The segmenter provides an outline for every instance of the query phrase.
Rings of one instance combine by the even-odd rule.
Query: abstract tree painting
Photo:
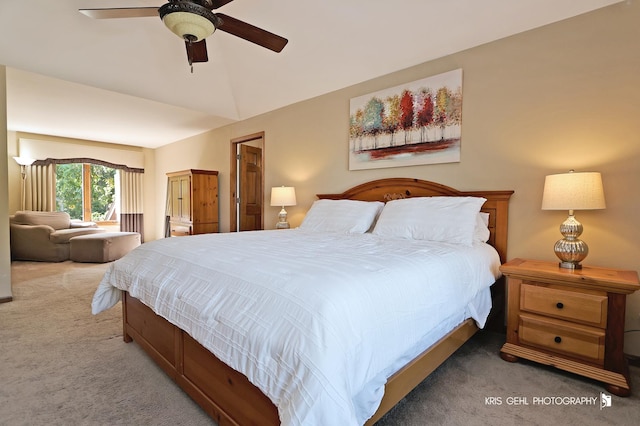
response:
[[[349,158],[349,169],[354,170],[456,162],[460,161],[462,96],[462,68],[413,82],[351,99],[350,105]]]

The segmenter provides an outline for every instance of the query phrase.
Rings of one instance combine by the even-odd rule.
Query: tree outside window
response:
[[[108,222],[117,222],[118,218],[116,196],[116,182],[117,176],[116,169],[101,165],[84,163],[74,163],[70,164],[56,164],[56,210],[68,212],[72,219],[77,219],[101,223]]]

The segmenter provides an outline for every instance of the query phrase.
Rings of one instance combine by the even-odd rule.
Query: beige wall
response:
[[[10,215],[20,209],[21,199],[21,173],[20,166],[12,158],[18,155],[17,140],[16,133],[17,132],[9,131],[7,133],[7,143],[8,179],[8,211]]]
[[[221,230],[229,230],[229,139],[265,130],[265,189],[279,185],[296,186],[298,205],[287,209],[292,226],[298,226],[317,193],[340,192],[356,184],[382,177],[413,177],[436,181],[462,190],[485,189],[515,189],[510,208],[509,257],[528,257],[555,261],[552,244],[560,237],[558,226],[566,218],[566,212],[540,210],[544,175],[570,170],[602,172],[607,202],[607,210],[576,212],[585,227],[583,238],[591,248],[586,264],[640,270],[640,228],[637,224],[637,213],[640,209],[640,86],[637,81],[640,69],[637,42],[640,38],[640,3],[624,3],[432,61],[247,120],[156,150],[156,193],[165,194],[166,172],[190,168],[216,169],[220,172]],[[347,155],[349,98],[451,70],[463,68],[463,97],[462,155],[460,163],[349,172]],[[640,295],[640,291],[628,299],[627,328],[640,329]],[[627,352],[640,355],[640,333],[628,333]],[[270,208],[266,199],[266,228],[274,228],[279,208]],[[155,211],[164,211],[164,200],[158,195]],[[157,221],[156,234],[161,236],[163,224]],[[332,64],[339,73],[340,64]]]
[[[9,236],[9,214],[8,209],[4,208],[0,210],[0,301],[4,300],[8,300],[12,297],[11,284],[11,278]],[[7,141],[7,120],[6,87],[6,67],[0,65],[0,152],[5,152],[8,150]],[[0,205],[8,207],[8,156],[7,159],[0,158]]]

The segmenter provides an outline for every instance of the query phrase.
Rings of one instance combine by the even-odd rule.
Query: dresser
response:
[[[499,353],[504,360],[514,362],[522,358],[581,375],[602,382],[610,393],[620,396],[629,396],[630,388],[628,365],[623,353],[626,296],[640,289],[637,271],[622,270],[585,266],[581,269],[566,269],[558,267],[558,263],[523,259],[514,259],[501,266],[501,271],[507,278],[507,331],[506,342]]]
[[[219,232],[218,182],[218,171],[189,169],[182,171],[167,173],[168,180],[167,193],[167,236],[181,236]]]

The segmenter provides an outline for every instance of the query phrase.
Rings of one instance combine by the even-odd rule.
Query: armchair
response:
[[[105,229],[97,227],[96,223],[90,222],[72,221],[68,213],[62,212],[19,211],[10,217],[10,247],[12,260],[23,260],[53,262],[60,262],[70,259],[70,246],[69,241],[72,237],[89,234],[105,232]]]

